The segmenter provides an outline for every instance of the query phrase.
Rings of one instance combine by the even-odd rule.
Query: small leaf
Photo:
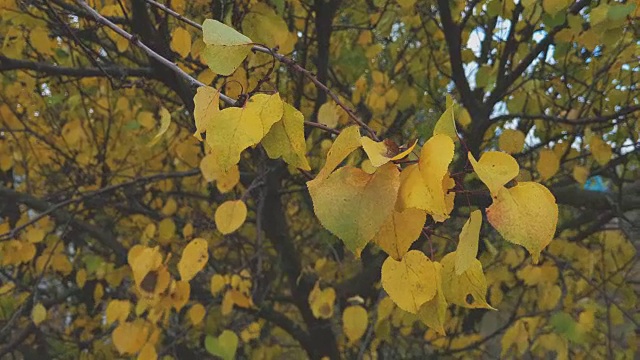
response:
[[[437,121],[433,130],[433,135],[443,134],[449,137],[454,141],[458,140],[457,130],[455,124],[455,105],[452,103],[445,111],[440,117],[438,121]]]
[[[110,301],[107,307],[106,312],[106,321],[107,325],[109,325],[118,320],[120,323],[124,323],[129,315],[131,310],[131,303],[127,300],[119,300],[115,299]]]
[[[491,151],[483,153],[479,161],[477,161],[469,151],[468,158],[480,180],[489,188],[491,194],[495,194],[504,185],[516,177],[519,173],[519,166],[516,160],[510,155],[502,152]]]
[[[476,258],[478,250],[479,236],[480,230],[482,223],[482,215],[480,210],[475,210],[470,215],[470,217],[464,225],[459,237],[459,242],[456,251],[455,267],[456,275],[460,275],[468,269]]]
[[[237,200],[235,201],[227,201],[220,205],[216,210],[214,217],[215,222],[218,229],[222,234],[229,234],[237,230],[245,221],[247,214],[247,210],[246,206],[242,200]]]
[[[401,152],[398,146],[392,141],[388,139],[380,142],[376,142],[368,137],[362,137],[361,140],[362,146],[368,157],[374,167],[379,167],[389,162],[389,161],[402,159],[412,152],[418,141],[414,141],[412,145],[405,150]]]
[[[343,330],[350,344],[357,342],[365,333],[367,329],[368,323],[368,317],[367,312],[362,306],[358,305],[354,306],[349,306],[344,310],[342,319],[343,323]]]
[[[573,178],[579,183],[584,186],[589,176],[589,168],[585,166],[575,165],[572,171]]]
[[[594,134],[589,142],[589,146],[591,150],[593,156],[596,161],[599,165],[604,166],[611,160],[612,154],[612,147],[601,138],[595,135]]]
[[[441,262],[442,266],[442,280],[443,292],[447,301],[460,306],[470,308],[485,308],[495,310],[486,302],[487,284],[481,263],[477,259],[473,259],[467,269],[462,274],[457,275],[455,270],[456,252],[451,252],[443,257]]]
[[[319,108],[317,118],[319,123],[323,124],[331,128],[336,128],[338,124],[339,118],[339,109],[332,101],[326,102]]]
[[[200,324],[203,320],[206,313],[206,310],[202,304],[198,303],[195,303],[188,311],[188,316],[193,326]]]
[[[388,257],[382,265],[381,274],[381,281],[384,289],[395,304],[402,309],[411,313],[416,314],[422,305],[434,297],[437,289],[436,272],[434,265],[422,252],[415,250],[411,250],[404,255],[401,261],[396,261],[392,257]]]
[[[154,137],[149,143],[148,146],[150,147],[156,144],[161,138],[164,133],[168,130],[171,123],[171,115],[167,109],[163,107],[160,110],[160,120],[161,124],[160,128],[157,133]]]
[[[197,238],[191,241],[184,249],[180,260],[178,264],[178,270],[182,281],[190,281],[199,272],[204,268],[209,258],[207,241],[202,238]]]
[[[149,331],[142,321],[139,320],[134,322],[126,322],[122,323],[117,327],[114,330],[112,334],[112,340],[114,345],[120,354],[136,354],[144,345],[148,337]]]
[[[171,49],[178,53],[183,59],[190,53],[191,49],[191,35],[187,30],[182,27],[178,27],[172,32],[170,45]]]
[[[524,246],[531,253],[534,263],[538,262],[540,252],[550,243],[554,236],[558,219],[558,208],[554,196],[547,188],[540,184],[532,182],[522,182],[512,188],[503,188],[495,195],[493,203],[486,211],[489,223],[508,241]]]
[[[194,97],[194,113],[193,111],[196,129],[194,136],[201,141],[203,140],[201,135],[207,128],[207,123],[211,122],[217,115],[220,111],[219,106],[219,102],[220,92],[212,87],[206,86],[202,86],[197,89],[196,95]]]
[[[234,360],[237,349],[239,340],[237,335],[233,332],[229,330],[224,330],[217,338],[207,334],[205,341],[205,347],[208,352],[213,355],[221,357],[224,360]]]
[[[315,179],[307,183],[308,186],[312,186],[312,184],[317,184],[325,180],[345,158],[355,150],[361,146],[359,128],[356,126],[352,126],[342,130],[340,134],[335,140],[328,152],[326,157],[326,161],[323,167],[318,174]]]
[[[500,150],[512,154],[518,153],[522,151],[524,147],[525,141],[525,135],[522,131],[518,130],[508,129],[504,129],[500,136],[498,141]]]
[[[232,74],[248,55],[251,49],[252,44],[252,40],[228,26],[216,20],[206,19],[203,24],[203,40],[206,46],[202,53],[202,57],[211,70],[218,74],[226,76]]]
[[[213,296],[217,296],[220,291],[225,287],[226,283],[226,282],[223,276],[219,274],[214,274],[211,278],[210,286],[210,290]]]
[[[44,307],[42,303],[38,303],[33,306],[33,308],[31,312],[31,318],[35,325],[37,326],[44,321],[47,317],[47,311],[45,307]]]
[[[560,160],[556,155],[554,151],[548,149],[544,149],[540,151],[538,160],[536,166],[542,181],[546,180],[552,177],[556,174],[559,169],[560,165]]]
[[[313,314],[316,318],[321,319],[330,319],[333,315],[334,307],[334,303],[336,299],[336,294],[334,289],[330,287],[323,290],[320,289],[318,281],[315,286],[309,294],[308,301]]]

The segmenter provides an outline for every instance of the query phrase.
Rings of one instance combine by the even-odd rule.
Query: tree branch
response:
[[[154,74],[152,68],[126,68],[113,65],[103,66],[102,69],[98,68],[79,68],[58,66],[48,63],[44,63],[18,59],[13,59],[0,55],[0,72],[15,70],[30,70],[49,75],[58,76],[83,77],[97,77],[108,76],[117,78],[138,77],[154,78]]]

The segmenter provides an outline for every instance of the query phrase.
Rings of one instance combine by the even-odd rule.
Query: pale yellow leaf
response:
[[[214,217],[215,222],[218,229],[222,234],[229,234],[237,230],[245,221],[247,214],[247,208],[245,204],[242,200],[237,200],[235,201],[227,201],[220,205],[216,210]]]
[[[196,238],[189,242],[183,251],[182,256],[178,264],[178,270],[182,281],[190,281],[199,272],[203,269],[209,259],[208,246],[207,241],[202,238]]]
[[[476,258],[478,250],[479,236],[480,230],[482,223],[482,214],[480,210],[475,210],[470,215],[470,217],[464,225],[459,236],[459,242],[456,251],[455,267],[456,275],[460,275],[468,269]]]
[[[396,261],[392,257],[388,257],[382,265],[381,274],[381,278],[382,286],[389,296],[398,307],[410,313],[416,314],[422,305],[433,298],[436,294],[437,286],[436,272],[434,264],[422,252],[415,250],[411,250],[406,253],[400,261]]]
[[[456,256],[456,252],[451,252],[443,257],[441,262],[442,266],[442,280],[443,292],[447,301],[460,306],[470,308],[483,308],[495,310],[486,302],[487,282],[480,262],[474,258],[468,267],[462,274],[458,275],[455,270]]]

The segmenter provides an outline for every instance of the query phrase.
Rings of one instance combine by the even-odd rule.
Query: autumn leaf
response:
[[[178,264],[178,269],[180,276],[183,281],[189,281],[199,272],[203,269],[209,259],[208,246],[207,241],[202,238],[198,238],[191,240],[184,249],[180,260]]]
[[[160,116],[160,121],[161,125],[156,135],[151,140],[148,145],[150,147],[154,145],[159,141],[169,128],[171,123],[171,115],[166,108],[162,107],[159,112]]]
[[[280,157],[286,162],[294,167],[309,171],[311,168],[306,157],[306,147],[304,135],[304,118],[302,113],[289,104],[284,103],[284,110],[282,119],[274,124],[261,142],[266,151],[268,156],[273,159]]]
[[[552,177],[556,174],[559,169],[560,165],[560,159],[558,158],[553,150],[545,149],[540,151],[538,160],[536,164],[536,168],[540,175],[542,181],[546,180]]]
[[[377,142],[367,137],[362,137],[361,140],[362,146],[368,157],[374,167],[379,167],[391,161],[401,159],[409,155],[413,150],[417,144],[417,140],[404,151],[400,151],[397,145],[388,139],[380,142]]]
[[[190,307],[188,312],[188,316],[193,326],[199,325],[203,320],[206,313],[206,310],[202,304],[198,303],[197,303]]]
[[[384,251],[396,260],[400,260],[407,251],[413,242],[418,239],[426,220],[426,213],[423,209],[408,208],[402,211],[394,210],[387,218],[373,240],[373,242],[380,246]]]
[[[171,37],[171,41],[170,45],[171,49],[177,52],[180,56],[184,58],[190,53],[191,49],[191,35],[187,30],[182,27],[178,27],[173,30]]]
[[[335,103],[331,102],[326,102],[319,108],[317,118],[318,118],[318,122],[327,126],[330,128],[336,128],[338,124],[339,118],[339,112],[338,114],[339,109]]]
[[[203,141],[201,134],[207,130],[207,124],[215,118],[220,111],[219,106],[220,91],[208,86],[203,86],[198,88],[194,97],[194,113],[193,111],[196,129],[194,135],[198,140]]]
[[[418,318],[426,325],[432,328],[437,332],[445,336],[444,322],[445,323],[448,304],[445,298],[442,283],[442,266],[439,262],[434,262],[436,287],[437,287],[436,294],[433,299],[428,301],[421,306],[418,313]]]
[[[532,256],[534,264],[538,262],[540,252],[550,243],[554,236],[558,219],[558,207],[554,197],[548,189],[542,185],[532,182],[523,182],[509,189],[503,187],[494,197],[493,204],[486,210],[488,222],[508,241],[524,246]]]
[[[366,309],[359,305],[350,306],[345,309],[342,316],[343,330],[350,344],[353,344],[359,340],[366,332],[368,324],[368,317]]]
[[[502,187],[517,176],[519,172],[519,166],[516,160],[510,155],[502,152],[490,151],[482,154],[478,162],[469,151],[468,158],[480,180],[488,187],[491,193],[495,195]]]
[[[441,134],[450,137],[452,141],[457,141],[458,137],[456,128],[455,123],[455,106],[451,100],[451,105],[449,105],[445,111],[440,117],[436,123],[434,127],[433,134],[435,136]]]
[[[307,183],[314,207],[314,212],[323,226],[343,241],[348,249],[357,253],[371,240],[372,240],[391,212],[395,203],[399,184],[399,172],[394,164],[387,164],[377,169],[374,174],[368,174],[359,168],[346,167],[340,168],[323,181],[314,180]]]
[[[37,326],[45,320],[46,320],[47,316],[47,310],[42,303],[36,303],[33,307],[31,313],[31,318],[34,324]]]
[[[510,129],[504,129],[500,135],[498,140],[499,148],[506,153],[513,154],[521,152],[523,150],[525,142],[525,135],[522,131],[518,130]]]
[[[326,161],[323,167],[317,175],[314,180],[308,182],[307,186],[313,186],[313,184],[318,184],[325,180],[345,158],[355,150],[361,146],[359,128],[356,126],[352,126],[342,130],[333,143],[326,156]]]
[[[442,266],[442,284],[444,296],[448,302],[464,307],[471,308],[483,308],[495,310],[486,302],[487,282],[480,262],[475,258],[471,260],[466,270],[458,276],[455,266],[457,255],[455,251],[444,256],[441,262]]]
[[[124,323],[129,315],[131,310],[131,303],[127,300],[122,300],[114,299],[109,302],[105,313],[107,326],[116,321],[120,323]]]
[[[436,272],[434,264],[422,252],[415,250],[411,250],[405,254],[400,261],[396,261],[392,257],[388,257],[382,265],[381,274],[381,278],[382,286],[389,296],[397,306],[406,311],[415,314],[419,311],[420,307],[435,296],[437,289]]]
[[[228,26],[216,20],[206,19],[202,25],[203,31],[203,40],[206,46],[202,53],[202,58],[212,71],[221,75],[229,75],[233,73],[247,56],[251,50],[252,40]]]
[[[118,325],[114,330],[112,334],[112,339],[113,343],[120,354],[136,354],[145,344],[149,334],[148,328],[142,320],[137,320],[133,322],[125,322]]]
[[[593,156],[596,161],[600,166],[604,166],[611,160],[612,156],[612,147],[601,138],[594,134],[589,141],[589,146],[591,150]]]
[[[321,290],[318,282],[316,282],[315,286],[310,292],[308,297],[308,301],[313,314],[315,318],[322,319],[330,319],[333,315],[334,303],[336,298],[336,294],[334,289],[330,287]]]
[[[482,223],[482,214],[480,210],[476,210],[471,213],[469,218],[463,227],[459,237],[459,242],[456,250],[455,269],[456,275],[460,275],[468,269],[476,258],[478,250],[479,236],[480,230]]]
[[[234,201],[227,201],[220,205],[216,210],[214,218],[218,230],[223,234],[229,234],[237,230],[245,221],[247,214],[247,209],[245,203],[241,200]]]

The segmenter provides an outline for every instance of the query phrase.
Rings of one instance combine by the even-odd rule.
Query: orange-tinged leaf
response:
[[[106,321],[107,325],[109,325],[116,321],[119,321],[119,323],[124,323],[129,315],[131,308],[131,303],[127,300],[119,300],[115,299],[110,301],[107,307],[106,312]]]
[[[408,312],[415,314],[419,311],[420,307],[435,296],[437,288],[436,273],[435,266],[424,253],[416,250],[411,250],[405,254],[401,260],[397,261],[389,256],[382,265],[381,274],[381,278],[382,286],[389,296],[398,307]]]
[[[306,157],[306,145],[304,135],[304,117],[302,113],[289,104],[284,103],[284,112],[281,120],[273,125],[270,130],[265,136],[261,143],[265,149],[269,157],[273,159],[280,157],[286,162],[292,166],[305,170],[312,170]]]
[[[220,205],[216,210],[214,217],[215,222],[218,229],[222,234],[229,234],[235,231],[245,222],[247,214],[247,210],[246,206],[242,200],[237,200],[235,201],[227,201]]]
[[[350,306],[345,309],[343,313],[342,319],[343,323],[343,330],[350,344],[357,342],[365,333],[367,329],[368,323],[368,317],[366,309],[359,305]]]
[[[546,180],[552,177],[556,174],[559,169],[560,165],[560,159],[556,155],[555,151],[548,149],[544,149],[540,151],[538,160],[536,166],[542,181]]]
[[[194,113],[193,111],[196,129],[194,135],[198,140],[203,141],[201,134],[207,130],[207,123],[217,116],[220,111],[219,106],[219,102],[220,92],[212,87],[206,86],[198,87],[195,97],[194,95]]]
[[[217,296],[218,293],[225,287],[226,283],[226,282],[223,276],[219,274],[214,274],[211,278],[210,286],[210,290],[213,296]]]
[[[334,304],[336,298],[336,294],[334,289],[330,287],[323,290],[320,289],[318,281],[315,286],[309,294],[308,301],[313,314],[316,318],[321,319],[328,319],[333,316]]]
[[[155,347],[151,342],[147,342],[143,347],[138,354],[137,360],[156,360],[157,358],[157,353]]]
[[[464,225],[459,236],[459,242],[456,250],[455,269],[456,275],[460,275],[468,269],[476,258],[478,250],[479,236],[480,230],[482,223],[482,215],[480,210],[475,210],[470,215],[470,217]]]
[[[145,344],[149,334],[148,326],[147,328],[142,321],[136,321],[134,322],[126,322],[122,323],[117,327],[114,330],[112,334],[112,340],[114,345],[120,354],[136,354]]]
[[[209,259],[208,246],[207,241],[202,238],[198,238],[191,240],[184,249],[180,260],[178,264],[178,269],[180,276],[183,281],[190,281],[199,272],[203,269]]]
[[[492,194],[494,194],[498,191],[507,183],[519,174],[519,166],[516,160],[510,155],[502,152],[490,151],[482,154],[478,162],[469,151],[468,158],[480,180],[487,186]]]
[[[518,130],[510,129],[504,129],[500,135],[498,142],[500,150],[512,154],[518,153],[522,151],[524,147],[525,141],[525,135],[522,131]]]
[[[178,27],[172,32],[170,45],[171,49],[178,53],[183,59],[190,53],[191,49],[191,35],[187,30],[182,27]]]
[[[442,266],[439,262],[434,262],[437,290],[436,294],[433,299],[430,300],[421,306],[418,313],[418,318],[426,325],[433,329],[440,334],[445,335],[444,323],[445,323],[448,304],[445,298],[442,286]]]
[[[411,245],[419,236],[422,230],[426,220],[426,212],[422,209],[408,208],[402,211],[395,210],[389,215],[376,235],[373,241],[377,244],[388,254],[396,260],[400,260],[409,249]]]
[[[512,188],[503,188],[495,195],[493,203],[486,211],[488,220],[492,225],[507,241],[524,246],[531,253],[534,264],[538,261],[540,252],[550,243],[554,236],[558,219],[558,207],[555,199],[551,192],[544,186],[533,182],[522,182]]]
[[[131,267],[136,284],[140,287],[140,284],[150,271],[158,269],[162,263],[162,256],[159,251],[159,247],[150,248],[139,245],[136,245],[129,250],[128,257],[128,262]]]
[[[473,259],[467,269],[460,275],[456,274],[455,264],[457,255],[456,252],[451,252],[443,257],[441,262],[442,266],[442,284],[444,296],[448,302],[464,307],[471,308],[483,308],[495,310],[486,302],[487,284],[481,263],[477,259]]]
[[[336,171],[324,181],[320,182],[314,180],[307,183],[314,207],[314,212],[323,226],[343,241],[348,249],[357,253],[374,237],[392,210],[395,203],[399,184],[399,172],[394,164],[386,164],[378,169],[374,174],[368,174],[361,169],[350,167],[343,167]]]

